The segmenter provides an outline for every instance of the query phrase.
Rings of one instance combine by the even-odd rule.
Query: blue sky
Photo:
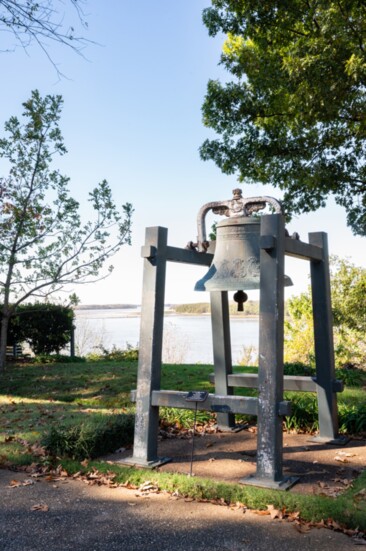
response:
[[[218,64],[223,37],[210,38],[201,20],[202,9],[210,5],[209,0],[114,0],[86,0],[84,9],[89,27],[84,36],[98,44],[89,44],[83,51],[86,59],[60,47],[52,46],[49,51],[59,68],[67,77],[60,79],[45,55],[34,46],[26,52],[20,48],[0,55],[2,82],[0,89],[1,125],[12,115],[22,113],[21,105],[30,95],[31,90],[37,88],[44,94],[60,94],[65,98],[61,127],[69,153],[58,161],[58,167],[71,178],[71,192],[80,202],[87,217],[87,192],[104,178],[110,182],[117,203],[131,202],[134,207],[132,247],[124,246],[112,261],[115,267],[113,275],[103,282],[78,287],[74,289],[84,303],[140,303],[142,287],[142,262],[140,254],[146,226],[163,226],[169,229],[169,244],[184,247],[187,242],[196,238],[196,216],[199,209],[206,202],[231,198],[231,189],[237,187],[236,177],[223,175],[213,163],[205,163],[199,159],[198,149],[203,140],[213,134],[202,125],[201,109],[208,78],[228,78]],[[305,242],[309,231],[324,231],[328,233],[330,253],[347,256],[357,264],[365,266],[364,239],[354,237],[346,225],[344,212],[330,201],[327,208],[312,214],[299,216],[288,226],[289,232],[298,231]],[[180,302],[209,300],[204,294],[193,292],[194,282],[203,275],[202,270],[189,266],[169,265],[165,302]],[[296,284],[287,292],[296,294],[306,289],[308,274],[307,262],[289,259],[286,263],[286,271]],[[281,198],[280,192],[267,187],[251,185],[243,189],[244,196],[263,194]],[[65,15],[72,18],[71,7]]]

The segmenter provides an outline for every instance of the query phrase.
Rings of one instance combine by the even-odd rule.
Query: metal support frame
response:
[[[283,439],[282,426],[282,417],[290,414],[290,403],[283,400],[284,389],[298,388],[303,391],[317,391],[319,410],[320,439],[339,443],[338,434],[336,393],[344,389],[340,382],[335,380],[327,241],[325,233],[309,234],[309,244],[285,236],[284,219],[282,214],[272,214],[261,217],[260,258],[260,324],[258,377],[247,386],[258,386],[258,398],[233,396],[233,386],[245,386],[239,374],[232,373],[228,296],[226,291],[210,292],[215,372],[215,394],[210,394],[204,404],[200,404],[198,408],[217,412],[219,427],[231,431],[235,426],[235,413],[258,415],[258,437],[257,468],[255,476],[243,479],[241,483],[272,488],[286,489],[296,482],[297,478],[283,477],[282,466]],[[144,262],[143,290],[137,391],[132,399],[137,399],[133,456],[125,463],[147,467],[156,467],[170,459],[157,456],[159,406],[191,408],[184,392],[160,390],[166,263],[170,261],[207,266],[211,266],[213,254],[167,246],[167,228],[146,228],[146,240],[142,250]],[[316,379],[283,376],[284,290],[284,254],[310,260],[313,304],[316,363]]]
[[[281,489],[287,489],[298,480],[294,478],[283,477],[282,467],[283,434],[282,423],[283,419],[279,412],[279,405],[283,400],[283,357],[284,325],[284,274],[285,238],[284,219],[282,215],[276,214],[262,217],[261,226],[260,275],[260,317],[259,348],[258,391],[257,467],[255,476],[242,479],[242,483]]]
[[[348,440],[338,436],[338,425],[337,396],[334,390],[335,372],[331,300],[327,235],[321,231],[316,233],[309,233],[309,244],[321,247],[323,254],[322,261],[311,260],[310,264],[311,270],[311,280],[314,333],[316,372],[319,424],[319,434],[314,440],[336,444],[343,444]]]
[[[137,394],[133,456],[128,462],[149,467],[153,467],[166,462],[167,458],[157,458],[157,441],[159,418],[159,408],[153,405],[151,400],[152,392],[160,389],[163,330],[166,265],[167,229],[160,227],[146,229],[145,245],[142,250],[142,256],[144,256],[143,287],[143,296],[141,312]]]
[[[215,374],[215,393],[226,396],[232,395],[233,391],[232,387],[228,386],[228,377],[232,372],[231,340],[230,335],[229,313],[228,292],[210,292],[211,308],[211,319],[213,342],[213,354]],[[233,413],[217,413],[217,425],[221,430],[228,431],[236,429],[235,416]]]
[[[140,252],[144,259],[143,280],[143,289],[140,330],[140,343],[138,367],[138,382],[136,396],[136,411],[133,456],[123,461],[128,464],[152,468],[169,461],[169,458],[159,458],[157,453],[159,414],[159,404],[153,403],[152,398],[155,392],[160,390],[163,334],[165,285],[167,261],[171,261],[210,266],[212,259],[212,254],[202,254],[195,251],[176,248],[167,246],[168,229],[161,227],[146,227],[145,244]]]

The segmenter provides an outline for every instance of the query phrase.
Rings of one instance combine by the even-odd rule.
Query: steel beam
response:
[[[284,329],[284,272],[285,238],[284,218],[280,213],[261,217],[261,244],[272,242],[272,247],[261,248],[260,253],[260,322],[259,345],[258,396],[257,470],[255,476],[242,479],[242,483],[281,489],[289,488],[297,479],[285,478],[282,471],[283,434],[282,429],[282,418],[277,406],[283,399],[283,351]],[[266,238],[272,236],[272,241]]]
[[[231,341],[230,334],[229,311],[228,292],[215,291],[210,293],[211,309],[211,320],[213,343],[213,354],[215,374],[215,393],[221,395],[232,395],[233,391],[228,384],[228,375],[232,373]],[[217,413],[217,425],[222,430],[235,430],[235,416],[231,413],[224,413]]]
[[[152,391],[160,389],[162,351],[166,265],[167,229],[160,227],[146,228],[145,245],[141,251],[144,258],[142,307],[141,312],[138,372],[138,381],[136,397],[136,411],[133,456],[125,462],[148,467],[159,465],[169,459],[157,457],[157,441],[159,421],[159,408],[152,404],[151,397]]]
[[[319,421],[319,435],[316,439],[337,443],[342,443],[343,439],[338,437],[338,424],[337,397],[332,384],[335,377],[334,352],[332,322],[331,299],[327,236],[325,232],[309,233],[309,242],[322,249],[323,253],[321,261],[311,261],[311,279],[315,351]]]

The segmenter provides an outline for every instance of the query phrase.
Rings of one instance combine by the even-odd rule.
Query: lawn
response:
[[[97,362],[54,364],[10,364],[0,382],[0,466],[25,465],[37,462],[47,462],[50,458],[42,456],[43,450],[40,444],[53,426],[56,431],[80,431],[80,427],[88,426],[83,435],[84,441],[96,434],[106,421],[133,413],[134,407],[130,400],[130,390],[136,388],[137,361],[95,361]],[[291,511],[301,510],[302,517],[308,520],[320,519],[330,517],[339,522],[343,519],[349,527],[366,529],[366,471],[362,474],[352,487],[336,499],[316,496],[305,496],[227,484],[219,484],[214,481],[191,479],[181,476],[119,467],[114,467],[119,482],[148,480],[153,476],[160,488],[179,490],[182,494],[203,499],[224,499],[228,501],[245,501],[248,507],[265,508],[270,503]],[[162,372],[162,389],[214,391],[208,377],[213,370],[211,365],[164,365]],[[366,433],[366,419],[365,396],[366,373],[361,373],[355,386],[349,386],[338,398],[342,430],[346,431],[357,423]],[[301,428],[302,411],[311,407],[316,418],[315,395],[291,393],[291,400],[300,402],[296,407],[296,417],[287,421],[293,428]],[[166,410],[162,408],[161,414],[172,422],[179,421],[183,424],[192,425],[193,413],[182,410]],[[61,461],[69,473],[85,470],[93,465],[100,470],[110,470],[112,466],[90,461],[87,468],[80,465],[80,461],[66,458]],[[254,372],[255,368],[240,367],[240,371]],[[241,393],[253,393],[253,390],[237,389]],[[201,419],[209,419],[212,414],[206,413]],[[347,510],[347,521],[344,514]]]

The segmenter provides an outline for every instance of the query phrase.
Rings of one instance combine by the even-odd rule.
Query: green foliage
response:
[[[70,356],[59,354],[40,354],[29,360],[33,363],[47,364],[51,364],[80,363],[86,363],[86,358],[75,356],[72,357]]]
[[[285,362],[284,365],[284,375],[303,376],[315,376],[315,368],[312,367],[308,365],[298,362],[293,363]]]
[[[188,304],[184,304],[174,305],[173,308],[176,314],[203,314],[210,313],[210,304],[208,303],[190,303]]]
[[[347,366],[347,365],[343,367],[335,369],[335,373],[336,379],[342,380],[345,386],[351,386],[356,387],[361,386],[364,378],[364,372],[363,370],[353,366]]]
[[[65,306],[48,303],[37,303],[33,304],[21,304],[16,309],[10,320],[8,335],[8,344],[27,342],[36,355],[44,354],[48,355],[54,352],[58,352],[70,342],[74,318],[74,314],[73,309]]]
[[[97,422],[85,422],[80,424],[67,427],[53,426],[43,439],[42,444],[46,449],[50,455],[68,457],[75,459],[95,458],[115,451],[122,446],[131,445],[133,441],[134,421],[134,415],[119,414],[100,418]]]
[[[211,309],[209,303],[191,303],[187,304],[174,305],[173,308],[175,313],[182,314],[205,314],[210,313]],[[248,300],[244,305],[244,312],[239,315],[258,316],[259,314],[259,301],[252,301]],[[233,302],[229,302],[229,307],[230,315],[234,315],[238,314],[237,307],[237,303]]]
[[[290,416],[284,418],[284,423],[286,430],[291,431],[312,433],[318,430],[319,426],[318,421],[318,408],[316,395],[312,393],[304,393],[300,394],[292,393],[286,393],[286,399],[291,400],[292,412]],[[356,434],[364,433],[366,430],[366,405],[364,401],[360,401],[356,403],[351,403],[348,401],[343,401],[339,400],[338,407],[339,433]]]
[[[336,363],[337,367],[366,366],[366,346],[364,336],[366,329],[366,269],[358,267],[346,260],[332,257],[330,262],[331,270],[331,282],[332,308],[334,325],[333,329]],[[314,366],[314,348],[312,306],[310,290],[297,297],[291,298],[288,302],[288,317],[285,323],[285,360],[289,362],[300,362]],[[341,378],[346,377],[346,371],[340,373]],[[348,375],[352,377],[350,370]]]
[[[308,432],[312,433],[318,430],[318,409],[316,396],[312,394],[304,393],[303,394],[291,396],[291,404],[292,412],[290,416],[284,418],[284,423],[286,430],[290,431],[293,430],[297,432]]]
[[[138,360],[139,353],[139,349],[134,347],[127,342],[127,349],[120,349],[115,346],[113,346],[111,350],[104,349],[99,353],[94,352],[90,353],[86,356],[87,361],[128,361],[133,362]]]
[[[30,99],[23,104],[24,110],[22,123],[13,115],[5,125],[6,137],[0,139],[0,157],[6,161],[9,167],[9,174],[0,178],[0,218],[2,222],[0,226],[0,297],[2,304],[2,318],[3,336],[0,347],[0,367],[4,366],[7,327],[9,319],[18,305],[33,296],[47,297],[69,284],[81,283],[98,280],[106,262],[125,243],[130,243],[130,237],[132,206],[128,203],[119,208],[114,203],[110,187],[105,180],[98,184],[89,194],[90,211],[87,222],[83,223],[79,211],[79,203],[69,194],[69,179],[53,168],[54,156],[66,154],[66,150],[59,126],[62,104],[62,97],[47,95],[43,99],[38,91],[33,91]],[[111,266],[104,273],[104,277],[112,270]]]
[[[324,206],[328,196],[333,195],[336,202],[346,209],[348,223],[356,234],[366,235],[366,206],[365,199],[366,167],[365,161],[366,145],[365,103],[366,59],[364,44],[366,35],[366,4],[357,0],[304,2],[300,0],[263,2],[259,0],[212,0],[212,7],[204,10],[203,19],[211,36],[222,32],[227,35],[220,62],[234,78],[224,84],[217,81],[209,81],[203,109],[204,124],[219,133],[220,139],[207,139],[201,147],[201,157],[206,160],[213,160],[226,174],[238,173],[240,179],[248,183],[257,182],[268,183],[285,191],[284,204],[288,213],[307,212]]]
[[[350,404],[340,403],[338,407],[339,423],[339,429],[341,433],[353,434],[357,434],[362,433],[366,431],[366,404]]]
[[[184,428],[187,429],[192,429],[194,425],[194,420],[195,414],[193,410],[162,407],[159,412],[160,416],[163,421],[163,425],[174,425],[178,429]],[[196,414],[196,425],[204,424],[208,422],[212,419],[213,414],[207,411],[200,411],[198,410]]]

